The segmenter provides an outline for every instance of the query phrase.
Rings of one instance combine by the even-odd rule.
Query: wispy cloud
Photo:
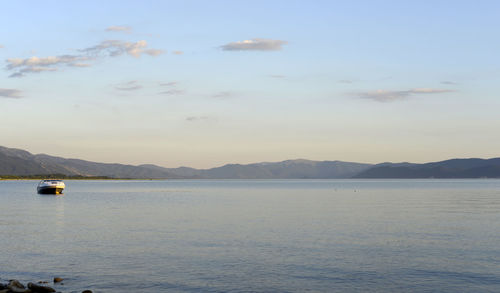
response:
[[[227,44],[221,46],[222,50],[229,51],[277,51],[282,50],[282,46],[287,44],[287,41],[279,40],[268,39],[258,38],[254,39],[234,42],[231,42]]]
[[[171,89],[169,90],[160,92],[159,95],[163,95],[174,96],[186,94],[184,90],[176,89]]]
[[[80,50],[82,52],[90,55],[91,56],[107,56],[114,57],[119,56],[125,54],[138,58],[143,54],[147,54],[151,56],[157,56],[163,53],[163,50],[153,49],[146,49],[147,43],[144,39],[137,42],[129,42],[117,40],[107,40],[102,42],[97,45]]]
[[[418,88],[410,90],[411,93],[418,94],[434,94],[443,93],[454,92],[453,90],[445,89],[441,89],[423,88]]]
[[[175,86],[179,83],[175,81],[173,81],[171,82],[160,83],[160,86],[170,86],[168,87],[172,86]]]
[[[235,96],[235,93],[227,91],[224,91],[216,93],[211,96],[213,98],[221,99],[225,99],[230,98]]]
[[[158,95],[175,96],[185,95],[186,91],[177,87],[179,84],[179,82],[175,81],[169,81],[171,82],[167,82],[159,83],[160,88],[161,87],[166,88],[166,90],[164,90],[158,93]]]
[[[453,81],[442,81],[441,84],[450,85],[457,85],[457,83]]]
[[[400,91],[380,90],[373,91],[369,92],[364,92],[356,93],[355,95],[361,98],[370,99],[380,102],[390,102],[399,100],[403,100],[415,95],[428,94],[437,94],[453,92],[453,90],[443,89],[421,88],[415,88],[417,89],[404,90]]]
[[[190,116],[186,118],[186,121],[192,122],[203,121],[216,121],[217,119],[211,117],[205,116]]]
[[[132,28],[128,26],[111,26],[107,28],[106,27],[106,31],[111,32],[123,32],[129,34],[132,32]]]
[[[0,49],[3,48],[5,47],[1,44],[0,45]]]
[[[89,59],[87,57],[71,55],[62,55],[60,56],[53,56],[40,58],[35,56],[26,59],[18,58],[11,58],[7,59],[7,68],[9,70],[21,67],[44,67],[62,64],[70,64],[75,62]]]
[[[21,93],[22,93],[21,91],[16,89],[12,89],[0,88],[0,97],[3,98],[10,98],[17,99],[22,97]]]
[[[147,49],[149,50],[145,50],[144,53],[151,56],[158,56],[165,53],[165,51],[164,50],[156,49]]]
[[[16,71],[9,76],[12,77],[21,77],[28,73],[36,73],[48,71],[57,71],[59,66],[73,66],[77,64],[82,61],[87,61],[90,59],[88,56],[68,55],[59,55],[61,56],[37,57],[36,56],[24,59],[20,58],[10,58],[6,60],[7,65],[6,70]]]
[[[74,55],[64,55],[43,57],[17,58],[12,58],[6,59],[6,69],[14,72],[8,77],[22,77],[29,73],[36,73],[48,71],[57,71],[62,67],[88,67],[92,65],[91,63],[98,58],[107,57],[115,57],[126,54],[137,58],[144,54],[151,56],[157,56],[163,53],[163,50],[147,48],[147,42],[143,40],[136,42],[129,42],[117,40],[106,40],[94,46],[85,49],[77,50],[82,54]]]
[[[177,55],[181,55],[185,52],[177,50],[176,51],[172,51],[172,54]]]
[[[90,67],[91,65],[87,63],[72,63],[67,65],[73,67],[78,67],[82,68],[86,67]]]
[[[139,84],[138,83],[138,82],[134,80],[135,81],[131,81],[119,84],[114,87],[116,90],[125,91],[133,91],[138,90],[143,88],[143,86]]]
[[[285,75],[280,75],[276,74],[274,75],[269,75],[269,77],[279,79],[287,78],[286,77]]]
[[[351,84],[355,81],[351,80],[343,79],[344,80],[339,80],[338,83],[349,84]]]

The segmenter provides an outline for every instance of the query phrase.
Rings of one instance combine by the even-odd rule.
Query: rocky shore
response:
[[[29,282],[26,286],[17,280],[10,280],[7,284],[0,283],[0,293],[43,293],[58,292],[62,292],[46,284],[50,283],[47,281],[40,281],[36,283]],[[63,278],[58,277],[53,278],[53,283],[62,285]],[[92,290],[85,290],[81,293],[92,293]]]

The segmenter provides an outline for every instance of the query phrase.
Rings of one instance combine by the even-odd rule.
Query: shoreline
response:
[[[7,282],[9,283],[4,283],[0,282],[0,293],[40,293],[63,292],[59,290],[63,284],[64,279],[59,277],[54,277],[51,286],[48,286],[52,282],[47,281],[29,282],[25,285],[16,279],[12,279]],[[86,289],[81,292],[84,293],[94,293],[90,290]]]
[[[90,177],[83,177],[77,176],[79,177],[57,176],[47,175],[47,177],[39,176],[38,175],[34,176],[19,176],[19,177],[7,175],[2,175],[6,177],[3,177],[0,174],[0,181],[11,181],[32,180],[54,179],[67,180],[154,180],[152,179],[147,179],[125,178],[114,178],[102,176]]]
[[[295,181],[322,180],[326,181],[335,180],[358,181],[364,181],[368,180],[373,181],[380,181],[389,180],[393,181],[400,180],[500,180],[500,177],[443,177],[415,178],[117,178],[83,177],[74,178],[58,177],[33,177],[11,178],[6,178],[0,177],[0,181],[15,181],[52,179],[82,181],[164,181],[168,180],[183,181],[253,181],[260,180],[271,181],[275,180],[286,181]]]

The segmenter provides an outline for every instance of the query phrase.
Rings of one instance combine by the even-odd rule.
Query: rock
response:
[[[2,289],[1,288],[0,293],[8,293],[9,291],[9,289]]]
[[[81,292],[83,293],[94,293],[90,290],[85,290],[83,291]]]
[[[56,291],[56,290],[50,287],[38,285],[34,284],[30,282],[29,284],[28,282],[28,288],[31,289],[32,292],[41,293],[57,292]]]
[[[32,291],[30,289],[14,287],[15,286],[11,287],[10,287],[8,291],[10,293],[31,293]]]
[[[25,286],[17,280],[13,279],[15,280],[10,280],[8,285],[7,286],[8,288],[13,287],[15,287],[23,289],[25,288]]]
[[[10,280],[8,286],[7,284],[7,288],[10,290],[7,292],[20,293],[28,293],[32,291],[30,289],[26,289],[24,285],[17,280]]]
[[[63,278],[58,277],[54,277],[53,281],[54,283],[58,283],[64,280]]]
[[[40,281],[37,283],[42,284],[47,284],[50,282],[46,281]]]

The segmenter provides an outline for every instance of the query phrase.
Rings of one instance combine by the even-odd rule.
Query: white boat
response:
[[[65,187],[65,183],[61,180],[55,179],[47,179],[40,181],[37,187],[37,192],[40,194],[61,194]]]

